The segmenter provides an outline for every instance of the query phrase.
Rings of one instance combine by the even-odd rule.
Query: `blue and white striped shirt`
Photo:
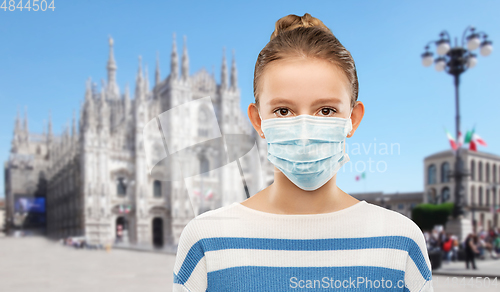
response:
[[[174,269],[174,292],[229,291],[330,291],[335,288],[339,291],[433,291],[431,268],[424,237],[419,227],[410,219],[400,213],[363,201],[336,212],[317,214],[273,214],[249,208],[237,202],[199,215],[187,224],[180,236]]]

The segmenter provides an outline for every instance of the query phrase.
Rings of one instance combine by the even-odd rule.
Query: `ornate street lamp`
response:
[[[467,70],[474,67],[477,63],[477,55],[472,52],[480,47],[480,55],[485,56],[490,55],[493,49],[491,41],[487,39],[487,35],[483,32],[476,32],[474,27],[468,26],[463,33],[461,46],[458,46],[458,41],[455,37],[455,47],[450,47],[451,39],[449,33],[445,31],[440,32],[440,39],[436,41],[430,41],[425,47],[425,51],[422,55],[422,64],[426,67],[430,67],[434,62],[436,71],[445,71],[454,77],[456,112],[456,136],[458,139],[460,126],[459,103],[459,87],[460,75]],[[460,154],[460,148],[457,148],[455,166],[451,174],[455,181],[455,196],[453,214],[453,218],[458,218],[458,216],[464,214],[463,209],[463,201],[464,189],[462,185],[462,179],[469,174],[464,169]],[[436,51],[439,56],[434,60],[433,53],[429,51],[429,45],[433,43],[436,45]],[[482,36],[483,40],[479,40]]]

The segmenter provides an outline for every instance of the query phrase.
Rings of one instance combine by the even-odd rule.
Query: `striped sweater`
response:
[[[363,200],[344,209],[330,213],[312,214],[274,214],[252,209],[237,202],[199,215],[190,221],[181,233],[173,273],[174,277],[173,292],[232,291],[330,291],[334,288],[338,291],[433,291],[431,268],[424,236],[418,226],[410,219],[399,213],[367,202]]]

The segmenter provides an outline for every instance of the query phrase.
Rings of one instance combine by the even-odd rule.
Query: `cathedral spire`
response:
[[[68,120],[65,125],[63,132],[64,133],[63,135],[64,139],[63,137],[64,148],[68,148],[67,147],[69,143],[69,120]]]
[[[117,68],[116,63],[114,57],[113,45],[114,43],[113,39],[109,36],[109,57],[107,65],[108,77],[108,88],[107,86],[108,95],[112,98],[118,98],[119,94],[119,90],[117,85],[116,82],[116,70]]]
[[[69,136],[70,126],[69,127],[70,123],[70,120],[68,119],[65,124],[64,127],[64,134],[65,136]]]
[[[104,79],[101,79],[101,85],[100,100],[99,117],[98,119],[99,123],[98,125],[104,133],[108,133],[107,132],[109,128],[109,122],[110,118],[109,113],[108,103],[106,99],[106,95],[105,91],[106,85]]]
[[[20,141],[19,141],[21,130],[21,122],[20,118],[19,109],[17,111],[17,116],[16,116],[14,132],[13,138],[11,144],[11,151],[15,153],[16,151],[17,153],[18,146]]]
[[[128,114],[130,106],[130,93],[128,81],[125,87],[124,101],[124,111],[125,119],[128,115]]]
[[[227,79],[228,75],[227,70],[227,66],[225,54],[225,46],[223,49],[223,57],[221,73],[221,87],[222,89],[226,89],[227,87]]]
[[[76,112],[74,109],[73,113],[72,126],[72,132],[71,134],[73,138],[76,138],[76,133],[77,135],[76,130],[77,132],[76,127]]]
[[[101,90],[100,95],[101,103],[104,103],[105,101],[106,93],[105,95],[106,84],[104,79],[101,79]]]
[[[47,132],[46,136],[47,148],[47,156],[49,157],[52,150],[53,140],[52,123],[51,112],[49,109],[49,115],[47,125]]]
[[[149,92],[149,80],[148,67],[146,63],[145,68],[144,85],[144,91],[145,93]]]
[[[19,135],[19,134],[21,130],[21,120],[19,110],[19,109],[18,107],[17,114],[15,124],[15,134],[18,135]]]
[[[189,76],[189,59],[187,49],[187,36],[184,35],[183,39],[184,41],[183,46],[182,65],[182,78],[185,80],[187,80]]]
[[[24,125],[23,129],[27,135],[28,133],[28,121],[27,108],[25,105],[25,112]]]
[[[235,57],[235,52],[233,48],[232,53],[232,59],[231,76],[231,88],[235,89],[238,87],[237,84],[237,71]]]
[[[156,64],[155,81],[155,86],[159,84],[161,81],[160,69],[159,60],[159,52],[157,52]]]
[[[49,109],[49,114],[47,130],[47,134],[51,141],[53,135],[52,128],[52,123],[51,112]]]
[[[91,102],[93,98],[92,91],[92,83],[91,78],[90,76],[87,80],[86,84],[85,101],[87,102]]]
[[[139,54],[138,60],[139,58],[139,63],[137,75],[136,80],[136,84],[135,97],[136,101],[144,100],[143,99],[143,84],[142,65],[142,58]]]
[[[98,92],[97,88],[97,84],[94,80],[94,82],[92,82],[91,90],[92,94],[92,97],[95,97],[96,96]]]
[[[25,114],[23,128],[23,140],[28,143],[29,137],[28,120],[27,109],[26,105],[25,107]]]
[[[82,126],[81,131],[82,132],[87,129],[93,128],[94,124],[94,117],[96,116],[94,112],[94,95],[97,91],[95,82],[92,82],[91,77],[89,77],[86,82],[85,101],[84,103],[83,114],[80,121]]]
[[[178,56],[176,46],[176,39],[175,41],[176,35],[174,31],[173,36],[173,45],[171,56],[171,79],[175,80],[178,76]]]

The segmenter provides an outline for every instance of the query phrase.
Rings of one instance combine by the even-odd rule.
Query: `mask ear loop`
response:
[[[352,122],[351,118],[354,107],[353,107],[350,112],[349,121],[350,119],[351,125],[352,127]],[[351,126],[351,131],[349,131],[348,135],[351,134],[352,128]]]
[[[348,135],[351,134],[352,128],[352,119],[351,121],[352,112],[354,108],[355,107],[353,107],[350,112],[350,115],[348,119],[351,124],[351,131],[349,131]],[[344,144],[342,146],[342,150],[346,145],[346,139],[345,139],[340,143]],[[343,150],[344,153],[343,158],[344,156],[344,160],[346,155],[347,156],[348,162],[349,158],[349,157],[347,153]]]
[[[262,123],[262,117],[261,117],[259,108],[257,107],[259,115],[259,117],[261,120]],[[262,133],[259,134],[261,135],[259,136],[264,137],[264,134]]]

